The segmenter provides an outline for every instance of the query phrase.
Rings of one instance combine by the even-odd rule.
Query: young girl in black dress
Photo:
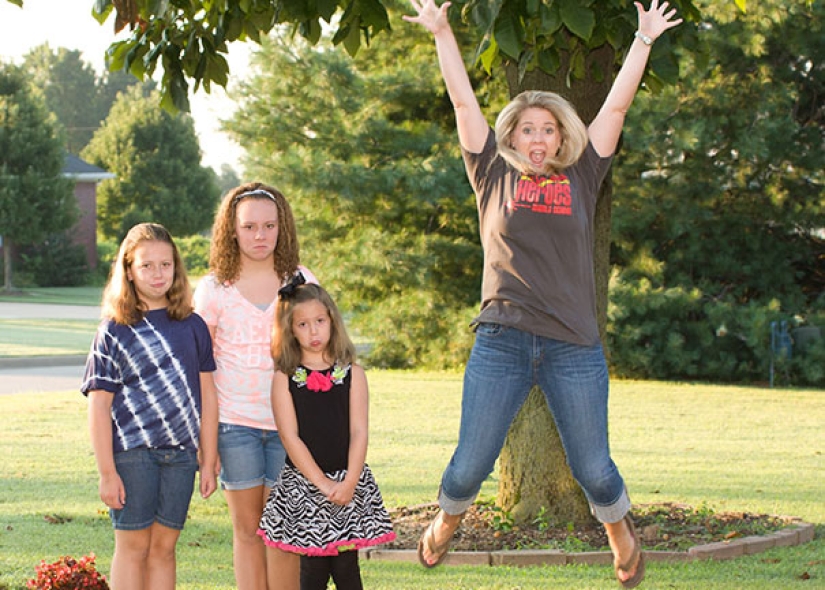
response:
[[[327,292],[316,284],[301,284],[300,276],[281,290],[272,338],[272,352],[276,368],[272,389],[272,406],[287,455],[286,465],[271,493],[262,517],[259,531],[269,550],[294,554],[295,568],[288,577],[282,569],[270,583],[270,587],[295,588],[300,554],[300,590],[326,589],[330,576],[339,590],[358,590],[362,588],[357,549],[391,541],[396,537],[372,472],[365,463],[368,435],[368,386],[363,368],[356,364],[355,348],[347,334],[339,311]]]

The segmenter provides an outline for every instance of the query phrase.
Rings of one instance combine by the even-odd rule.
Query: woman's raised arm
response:
[[[481,152],[488,136],[489,126],[481,110],[471,84],[458,46],[447,17],[447,11],[451,2],[444,2],[439,8],[433,0],[411,0],[411,4],[418,15],[401,17],[406,21],[419,24],[433,34],[439,59],[439,63],[448,93],[456,114],[456,124],[461,146],[472,154]]]
[[[621,68],[599,112],[588,128],[588,135],[598,154],[604,157],[612,155],[616,149],[627,112],[635,96],[642,79],[649,57],[653,42],[665,31],[681,23],[682,19],[673,19],[676,13],[676,8],[667,12],[668,4],[665,0],[660,6],[657,0],[651,0],[651,6],[646,12],[640,2],[635,2],[638,15],[638,28],[633,42]]]

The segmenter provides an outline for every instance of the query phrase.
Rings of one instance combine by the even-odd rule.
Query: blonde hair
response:
[[[559,172],[572,165],[581,157],[588,143],[587,129],[573,106],[559,94],[547,91],[528,90],[519,94],[500,112],[495,124],[495,135],[498,152],[505,161],[522,172],[528,172],[532,167],[528,159],[513,148],[511,144],[511,137],[524,110],[531,108],[541,108],[547,110],[556,118],[562,138],[558,154],[548,156],[546,172],[554,171]]]
[[[240,277],[241,267],[241,256],[235,233],[237,203],[246,198],[269,200],[276,205],[278,216],[278,238],[274,253],[274,268],[279,277],[284,279],[294,274],[299,264],[299,245],[296,226],[290,206],[283,194],[276,189],[258,182],[244,183],[228,192],[221,203],[213,224],[209,263],[211,270],[219,283],[236,281]]]
[[[153,223],[141,223],[131,228],[120,245],[117,257],[111,268],[110,275],[102,296],[102,316],[124,325],[134,325],[143,319],[146,311],[145,304],[140,301],[133,283],[128,278],[128,271],[134,261],[136,248],[142,243],[152,241],[167,243],[172,247],[174,267],[174,275],[172,284],[166,295],[168,300],[167,313],[171,319],[180,320],[187,318],[193,311],[192,300],[192,291],[182,259],[170,233],[161,225]]]
[[[301,361],[301,351],[299,343],[293,334],[292,325],[294,310],[297,305],[311,301],[318,301],[327,309],[330,319],[330,339],[326,352],[330,359],[344,365],[356,362],[356,348],[347,333],[343,319],[336,305],[327,291],[317,284],[307,283],[296,287],[292,293],[281,295],[277,303],[271,341],[271,352],[276,368],[287,375],[294,373]]]

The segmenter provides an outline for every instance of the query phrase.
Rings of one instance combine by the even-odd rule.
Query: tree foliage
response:
[[[226,58],[231,42],[251,40],[258,43],[277,27],[285,25],[311,44],[317,43],[325,30],[332,30],[332,42],[354,56],[378,34],[392,31],[388,10],[392,3],[379,0],[331,0],[315,3],[282,0],[172,1],[160,3],[150,0],[96,0],[94,15],[102,23],[114,14],[116,32],[129,28],[128,38],[114,42],[109,50],[110,69],[130,71],[141,79],[152,77],[159,65],[162,69],[162,104],[169,109],[189,110],[189,81],[209,92],[213,83],[226,87],[230,72]],[[629,43],[636,25],[631,2],[620,0],[538,2],[470,0],[459,3],[463,17],[475,31],[477,61],[489,71],[497,64],[514,62],[521,78],[529,70],[539,69],[551,74],[557,72],[561,63],[570,64],[564,75],[572,80],[593,76],[612,77],[608,70],[592,71],[587,67],[587,53],[600,46],[608,45],[618,52]],[[675,80],[677,72],[666,51],[653,63],[651,83]],[[692,0],[672,0],[672,4],[689,20],[698,21],[699,13]],[[735,4],[744,10],[745,0],[735,0]]]
[[[63,142],[53,117],[48,113],[43,102],[34,92],[24,74],[18,67],[0,63],[0,234],[3,238],[5,289],[13,288],[12,269],[12,257],[17,247],[42,241],[49,234],[68,229],[75,222],[77,210],[71,182],[61,176],[64,161]]]
[[[708,19],[702,34],[714,57],[706,62],[685,62],[686,74],[681,90],[666,89],[656,96],[642,96],[629,118],[625,142],[630,146],[617,169],[613,261],[620,269],[613,292],[614,303],[611,339],[615,367],[626,374],[646,377],[751,380],[765,378],[769,356],[770,321],[795,316],[805,321],[825,307],[825,198],[825,109],[821,99],[825,85],[825,9],[821,3],[765,4],[740,17]]]
[[[94,133],[104,120],[119,93],[125,91],[128,87],[140,83],[135,77],[123,71],[105,72],[99,75],[89,63],[83,61],[80,51],[61,48],[53,49],[46,43],[31,49],[24,57],[22,67],[30,78],[35,88],[42,92],[48,109],[53,112],[64,129],[67,151],[76,155],[88,144]],[[146,83],[148,91],[154,84],[151,80]]]
[[[226,127],[247,152],[245,167],[249,177],[265,179],[281,189],[292,204],[299,224],[304,262],[338,295],[340,306],[357,314],[355,323],[373,339],[372,360],[378,365],[404,367],[430,361],[456,365],[466,358],[463,346],[448,361],[442,355],[467,327],[464,309],[477,307],[481,264],[474,199],[464,172],[454,135],[454,112],[445,97],[431,47],[418,44],[415,34],[383,49],[376,47],[352,60],[329,47],[314,48],[275,35],[253,59],[254,76],[240,88],[240,107]]]
[[[119,96],[106,120],[82,154],[84,159],[115,174],[117,178],[102,181],[98,187],[98,228],[103,236],[120,240],[135,223],[152,221],[163,224],[173,235],[184,236],[209,228],[219,193],[214,172],[200,165],[201,154],[191,117],[184,114],[172,115],[158,107],[158,96],[154,92],[145,97],[138,86]]]

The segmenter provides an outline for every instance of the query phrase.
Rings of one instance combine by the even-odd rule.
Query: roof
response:
[[[117,176],[105,170],[84,161],[78,157],[68,153],[64,153],[64,165],[62,171],[62,175],[80,181],[98,182],[107,179],[115,178]]]

